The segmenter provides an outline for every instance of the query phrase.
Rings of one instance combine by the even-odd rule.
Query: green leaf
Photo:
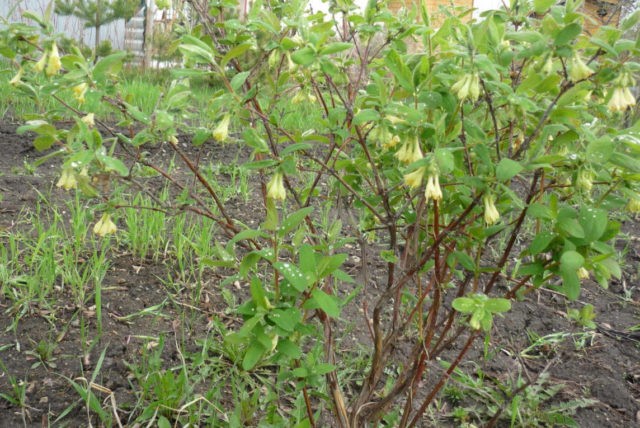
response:
[[[257,263],[261,258],[260,254],[255,252],[251,252],[245,256],[240,264],[239,269],[239,273],[242,278],[246,277],[248,273]]]
[[[531,255],[535,255],[540,253],[547,249],[549,245],[555,238],[556,234],[549,232],[542,232],[537,234],[528,247],[528,251]]]
[[[328,55],[333,54],[344,51],[351,48],[353,46],[351,43],[343,42],[335,42],[329,44],[320,50],[319,54],[322,55]]]
[[[623,168],[630,172],[636,173],[640,173],[640,160],[634,158],[622,153],[616,152],[611,154],[610,161],[613,164]]]
[[[172,425],[168,419],[164,416],[160,416],[158,419],[157,423],[157,427],[160,428],[172,428]]]
[[[501,181],[505,181],[509,180],[515,176],[523,170],[523,167],[517,162],[511,159],[507,158],[502,158],[496,168],[496,175],[497,179]]]
[[[227,52],[224,56],[220,62],[221,67],[226,67],[228,62],[244,53],[248,50],[252,48],[253,44],[246,42],[236,46]]]
[[[299,226],[302,221],[309,215],[313,212],[314,208],[312,207],[305,207],[287,216],[283,221],[281,226],[278,231],[280,236],[284,236],[295,228]]]
[[[231,79],[230,84],[232,88],[236,92],[240,90],[246,81],[250,73],[249,71],[245,71],[237,74]]]
[[[452,307],[459,312],[464,313],[470,313],[475,310],[477,306],[475,300],[467,297],[457,297],[452,302]]]
[[[475,271],[477,268],[476,264],[472,257],[468,255],[468,254],[464,252],[457,251],[453,253],[453,254],[458,262],[459,262],[461,266],[470,271]]]
[[[108,74],[115,74],[119,72],[122,67],[123,61],[127,54],[127,52],[121,51],[110,55],[99,60],[94,67],[93,72],[93,78],[97,81],[101,82],[106,80]]]
[[[297,291],[302,292],[306,291],[309,285],[307,277],[297,266],[289,262],[275,262],[273,265],[276,270],[281,273],[284,277]]]
[[[253,341],[247,349],[242,362],[242,368],[246,371],[253,369],[263,356],[265,349],[261,343],[257,341]]]
[[[491,298],[486,301],[484,308],[492,313],[500,313],[509,311],[511,308],[511,303],[508,299],[502,298]]]
[[[609,160],[614,150],[613,142],[608,138],[601,138],[590,142],[586,149],[586,153],[588,161],[601,164]]]
[[[316,375],[324,375],[333,371],[336,369],[336,366],[328,363],[317,363],[313,368],[313,373]]]
[[[564,252],[561,257],[560,262],[560,269],[570,271],[576,272],[578,269],[584,265],[584,257],[579,253],[573,250],[569,250]]]
[[[435,151],[435,156],[439,169],[442,174],[447,174],[454,170],[455,164],[454,156],[450,150],[442,148],[437,148]]]
[[[289,145],[283,149],[280,153],[280,156],[283,157],[289,154],[293,153],[297,151],[302,151],[311,149],[313,146],[311,143],[303,142],[299,143],[296,143]]]
[[[253,229],[247,229],[242,231],[237,234],[231,239],[230,243],[236,243],[243,240],[248,240],[265,237],[269,237],[266,233],[262,231]]]
[[[302,353],[298,345],[286,338],[281,338],[278,342],[276,349],[279,353],[293,359],[301,357]]]
[[[340,313],[340,309],[339,305],[335,296],[330,295],[319,289],[317,287],[312,291],[311,298],[316,305],[316,307],[320,309],[324,312],[330,317],[335,318],[339,317]]]
[[[554,42],[556,46],[563,46],[568,44],[572,41],[579,35],[581,34],[582,30],[582,26],[574,22],[568,25],[559,32],[556,36]]]
[[[277,165],[278,163],[276,160],[272,159],[263,159],[265,160],[261,160],[252,162],[248,162],[243,164],[242,167],[247,170],[256,170],[260,169],[269,168]]]
[[[562,286],[559,290],[570,300],[575,300],[579,297],[580,293],[580,280],[575,271],[561,270]]]
[[[331,274],[341,266],[348,257],[348,255],[344,253],[336,254],[330,256],[326,256],[322,258],[318,264],[317,269],[318,275],[319,275],[318,279],[323,278]]]
[[[558,225],[561,230],[576,238],[585,238],[585,234],[584,230],[580,224],[577,219],[564,217],[558,219]]]
[[[356,114],[354,118],[354,124],[359,125],[367,122],[374,121],[378,120],[380,118],[380,114],[377,110],[373,109],[363,109]]]
[[[542,219],[546,219],[548,220],[553,219],[553,213],[550,208],[542,204],[538,203],[532,203],[527,209],[527,214],[533,218]]]
[[[604,233],[608,223],[608,219],[606,211],[589,207],[585,207],[580,210],[578,220],[583,229],[585,234],[585,239],[589,242],[597,241]]]
[[[291,58],[294,63],[304,66],[307,66],[314,62],[316,58],[316,53],[311,47],[307,46],[303,48],[296,51],[291,54]]]
[[[396,78],[398,82],[402,87],[408,91],[413,92],[414,89],[413,84],[412,74],[410,70],[407,66],[402,60],[400,56],[395,50],[391,49],[385,58],[385,63],[391,72]]]
[[[177,47],[185,56],[194,60],[200,63],[209,63],[211,64],[215,63],[214,53],[211,47],[203,41],[191,35],[186,35],[182,37],[182,43]]]
[[[112,157],[100,154],[95,156],[103,165],[104,169],[107,171],[112,171],[117,173],[121,176],[129,176],[129,171],[126,165],[119,159]]]
[[[556,0],[534,0],[533,4],[534,6],[534,10],[536,14],[543,14],[548,11],[550,7],[554,5],[556,2]]]
[[[302,321],[302,316],[300,311],[296,308],[288,308],[286,309],[276,309],[272,310],[268,316],[268,319],[281,329],[291,333],[293,333],[298,323]]]
[[[259,278],[253,276],[250,282],[250,291],[253,301],[257,307],[264,309],[270,309],[271,305],[265,293],[263,285]]]
[[[54,136],[48,134],[44,134],[36,137],[33,142],[34,148],[38,151],[42,151],[47,150],[52,147],[56,140]]]

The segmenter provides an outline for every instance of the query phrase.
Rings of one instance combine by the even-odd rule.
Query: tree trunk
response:
[[[154,19],[153,0],[146,0],[144,31],[143,56],[143,69],[146,69],[151,66],[152,57],[153,21]]]
[[[96,27],[95,25],[94,55],[96,55],[97,57],[98,48],[100,41],[100,36],[101,18],[100,13],[101,15],[101,0],[96,0],[96,12],[95,21]]]

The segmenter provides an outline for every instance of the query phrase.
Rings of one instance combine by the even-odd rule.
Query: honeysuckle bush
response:
[[[59,186],[76,190],[96,202],[96,235],[116,234],[119,198],[104,181],[143,186],[139,165],[152,169],[183,193],[175,204],[158,207],[173,213],[189,211],[217,221],[220,234],[211,238],[221,257],[206,263],[232,272],[223,286],[237,282],[247,287],[251,297],[234,310],[244,320],[241,327],[227,332],[223,345],[243,370],[274,364],[281,391],[304,403],[303,426],[313,425],[324,405],[332,411],[320,414],[337,426],[358,426],[383,419],[400,426],[416,426],[454,369],[461,364],[478,338],[488,337],[500,314],[511,310],[511,301],[547,286],[573,300],[579,297],[583,281],[590,277],[604,287],[622,274],[612,242],[620,230],[617,212],[639,210],[640,144],[634,97],[640,42],[623,37],[640,20],[637,11],[617,27],[603,26],[592,35],[585,33],[581,2],[511,1],[511,9],[486,12],[473,21],[468,10],[457,10],[435,23],[424,8],[391,13],[382,2],[370,2],[362,13],[348,0],[329,3],[329,12],[307,13],[307,1],[255,2],[244,18],[237,15],[235,1],[188,2],[197,21],[183,32],[179,48],[184,60],[150,116],[119,96],[119,73],[126,55],[120,52],[94,62],[77,51],[59,53],[49,21],[30,14],[37,26],[11,25],[2,31],[1,51],[16,67],[11,84],[28,96],[59,98],[61,110],[70,110],[78,117],[72,127],[56,127],[57,110],[31,119],[20,130],[35,132],[34,146],[41,150],[55,148],[64,160]],[[243,167],[260,179],[256,191],[265,209],[253,212],[256,228],[232,216],[207,176],[182,148],[185,141],[198,146],[209,139],[230,148],[242,145],[252,151]],[[341,383],[344,362],[336,348],[349,322],[342,313],[347,306],[370,336],[369,351],[356,386]],[[198,96],[188,84],[192,78],[217,80],[223,88],[210,99],[204,125],[189,103]],[[185,179],[148,160],[143,153],[147,146],[163,146],[174,152],[192,176]],[[121,122],[108,124],[83,109],[84,97],[91,95],[112,106]],[[341,268],[356,245],[361,259],[357,275],[349,275]],[[64,103],[58,95],[71,90],[77,104]],[[447,358],[446,371],[431,362]],[[303,121],[287,120],[303,111]]]

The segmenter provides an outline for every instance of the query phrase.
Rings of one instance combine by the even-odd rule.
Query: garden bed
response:
[[[102,333],[98,338],[95,308],[90,298],[82,308],[74,303],[61,283],[56,298],[45,302],[21,302],[19,290],[29,278],[4,277],[0,299],[0,393],[0,426],[86,426],[97,421],[97,413],[80,393],[90,385],[102,412],[111,412],[113,420],[128,425],[147,408],[141,373],[171,373],[176,381],[182,368],[189,366],[192,389],[173,402],[167,397],[166,407],[175,415],[215,396],[219,399],[207,410],[220,423],[231,420],[239,402],[255,397],[248,381],[246,398],[233,393],[231,385],[241,370],[223,357],[207,352],[203,340],[221,341],[215,326],[234,322],[234,314],[225,311],[230,292],[240,302],[247,293],[241,286],[221,287],[223,271],[210,271],[194,300],[189,283],[169,284],[168,278],[181,278],[170,257],[140,259],[126,250],[109,251],[109,265],[102,286]],[[640,423],[640,242],[640,224],[626,220],[616,247],[624,257],[622,280],[613,280],[607,291],[588,280],[578,301],[567,304],[562,296],[545,289],[530,294],[503,318],[496,320],[487,349],[478,340],[470,362],[463,364],[438,401],[439,405],[426,413],[423,426],[458,426],[462,423],[489,423],[493,417],[501,424],[522,420],[557,426],[570,425],[569,419],[549,421],[550,414],[571,416],[580,427],[632,427]],[[47,161],[33,169],[32,164],[44,155],[32,149],[30,136],[16,135],[16,125],[3,122],[0,126],[0,184],[2,199],[0,206],[1,239],[6,249],[14,232],[31,230],[25,221],[27,213],[35,213],[39,204],[42,216],[49,208],[42,201],[61,208],[71,196],[55,187],[60,171],[57,161]],[[372,347],[359,305],[375,290],[377,269],[372,269],[373,283],[343,311],[342,320],[353,328],[339,340],[339,355],[356,355]],[[579,309],[588,304],[594,305],[595,328],[586,327],[566,315],[569,309]],[[231,198],[226,205],[235,213],[248,213],[262,208],[257,197],[246,201]],[[234,161],[235,151],[211,147],[205,160],[224,164]],[[255,376],[275,376],[266,369]],[[344,390],[357,389],[359,380],[352,378],[353,386]],[[153,155],[160,157],[169,155],[158,151]],[[357,275],[357,259],[351,261]],[[222,389],[214,395],[209,388]],[[196,355],[207,356],[198,362]]]

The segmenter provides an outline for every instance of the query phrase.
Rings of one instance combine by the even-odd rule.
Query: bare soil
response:
[[[11,390],[9,376],[27,382],[26,408],[18,408],[0,397],[0,427],[29,426],[88,426],[86,409],[78,404],[56,424],[51,423],[80,398],[68,379],[81,383],[90,378],[101,353],[106,348],[105,360],[94,383],[113,392],[122,422],[130,419],[136,398],[130,365],[139,362],[145,349],[153,345],[148,338],[162,336],[167,338],[161,358],[167,366],[176,366],[180,358],[176,344],[195,350],[197,337],[205,335],[208,318],[222,311],[218,285],[223,278],[214,275],[207,284],[200,307],[178,311],[175,305],[165,305],[162,317],[144,316],[123,320],[123,316],[166,302],[169,293],[163,280],[173,267],[169,263],[137,259],[127,253],[115,254],[103,286],[103,335],[88,355],[82,355],[80,312],[89,322],[87,337],[95,337],[95,324],[90,307],[80,308],[70,305],[53,308],[31,305],[15,327],[14,303],[7,294],[0,296],[0,370],[0,392],[7,394]],[[514,305],[513,311],[497,321],[492,336],[492,345],[488,357],[479,342],[471,361],[461,367],[471,375],[480,367],[487,378],[503,385],[518,377],[531,378],[544,369],[548,369],[549,384],[562,385],[561,392],[553,399],[559,403],[579,399],[594,400],[590,405],[578,410],[574,418],[580,427],[640,427],[640,331],[629,330],[640,325],[640,223],[627,221],[623,228],[628,237],[619,241],[619,248],[625,255],[624,272],[621,280],[614,280],[607,291],[592,283],[587,284],[579,301],[568,304],[559,296],[550,291],[541,291]],[[59,172],[57,162],[47,161],[33,172],[24,167],[44,155],[32,149],[30,136],[16,135],[16,124],[0,123],[0,229],[7,235],[20,226],[21,213],[34,208],[40,192],[53,201],[69,197],[54,186]],[[555,333],[582,333],[584,329],[566,317],[567,307],[579,308],[587,302],[595,307],[597,328],[584,343],[576,343],[573,338],[533,349],[522,359],[522,352],[531,345],[531,335],[543,336]],[[36,348],[42,341],[55,344],[49,364],[39,364]],[[447,415],[454,405],[444,396],[439,412],[441,420],[433,426],[456,425]],[[233,162],[232,156],[218,149],[208,156],[214,162]],[[347,322],[362,326],[362,315],[356,310],[343,313]],[[238,203],[232,211],[246,214],[262,207]],[[370,346],[368,336],[357,331],[351,334],[365,347]],[[2,245],[7,245],[6,238],[1,237]]]

